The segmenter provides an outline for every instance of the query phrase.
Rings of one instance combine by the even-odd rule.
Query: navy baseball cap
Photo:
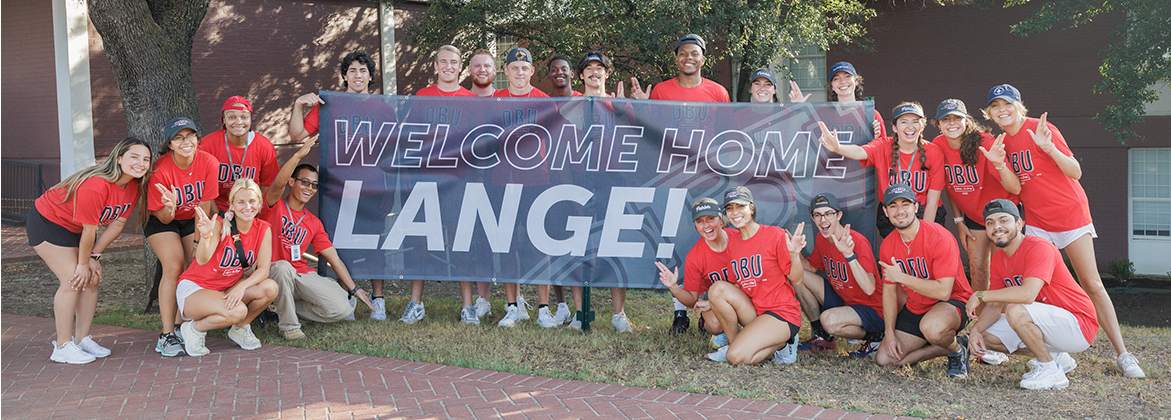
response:
[[[907,199],[912,202],[916,202],[916,196],[914,190],[909,185],[901,183],[896,183],[886,189],[884,195],[884,207],[890,205],[895,200],[899,198]]]
[[[517,47],[510,50],[507,54],[505,62],[505,65],[518,61],[524,61],[532,64],[532,55],[530,51],[525,48],[521,47]]]
[[[691,210],[693,221],[701,217],[706,216],[720,217],[721,210],[716,201],[711,199],[704,199],[694,204],[691,208]]]
[[[1008,84],[1003,84],[994,87],[989,91],[988,98],[988,102],[989,106],[995,99],[1003,99],[1009,103],[1021,102],[1021,96],[1019,90],[1013,86]]]
[[[836,211],[840,211],[840,207],[838,199],[832,194],[828,193],[824,193],[816,196],[812,199],[809,207],[811,215],[815,209],[826,207],[826,208],[830,208]]]
[[[680,47],[686,44],[694,44],[700,47],[702,52],[706,53],[706,44],[702,37],[696,34],[688,34],[679,38],[676,43],[674,50],[677,54],[680,48]]]
[[[164,131],[166,141],[169,141],[174,138],[177,133],[184,129],[192,129],[198,136],[198,130],[191,119],[184,117],[180,117],[170,120],[166,125]]]
[[[754,81],[759,78],[766,78],[769,82],[775,86],[777,85],[775,76],[769,69],[763,68],[755,71],[750,78],[750,82]]]
[[[592,62],[597,62],[609,72],[612,70],[612,61],[602,53],[591,51],[582,58],[577,65],[577,71],[579,74]]]
[[[754,202],[752,194],[748,188],[744,186],[736,186],[728,190],[724,195],[724,206],[734,203],[741,204],[746,206]]]
[[[834,75],[839,71],[843,71],[851,75],[857,76],[857,72],[852,64],[848,62],[842,61],[843,62],[838,62],[831,66],[828,72],[827,81],[832,80]]]
[[[925,118],[924,113],[921,106],[915,103],[909,103],[898,106],[894,109],[893,114],[893,119],[896,120],[902,115],[910,113],[916,115],[921,118]]]
[[[956,99],[946,99],[938,105],[936,113],[936,120],[940,120],[950,115],[958,115],[962,118],[967,116],[968,114],[966,107],[963,101]]]
[[[1013,216],[1017,219],[1021,219],[1018,207],[1012,202],[1006,199],[995,199],[986,204],[983,211],[983,215],[986,221],[991,216],[997,213],[1007,213]]]

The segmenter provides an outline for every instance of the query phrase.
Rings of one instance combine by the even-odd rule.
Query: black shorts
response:
[[[963,222],[969,230],[986,230],[985,224],[979,223],[964,215],[964,220]]]
[[[767,315],[785,323],[789,326],[790,332],[790,341],[793,337],[797,337],[800,330],[800,325],[795,325],[781,317],[780,315],[774,312],[770,311],[766,311],[761,315]]]
[[[879,203],[876,214],[876,227],[882,239],[890,235],[895,229],[884,212],[884,207]],[[944,207],[940,206],[937,211],[934,221],[942,226],[946,220],[947,213]],[[925,213],[925,206],[921,203],[916,215],[918,219],[922,219]]]
[[[29,246],[34,247],[44,242],[48,242],[61,247],[78,248],[81,240],[81,233],[75,233],[70,231],[64,227],[50,221],[40,214],[35,205],[33,205],[30,210],[26,218],[26,229]]]
[[[925,314],[914,314],[905,307],[897,314],[896,325],[896,330],[905,332],[916,336],[925,339],[923,334],[920,329],[920,323]],[[968,324],[969,319],[966,313],[966,302],[955,299],[952,299],[945,302],[956,307],[961,317],[961,321],[955,332],[959,332]]]
[[[149,218],[146,225],[143,230],[144,236],[149,237],[158,233],[169,232],[173,232],[177,234],[182,238],[195,233],[195,223],[194,219],[176,220],[172,220],[172,222],[164,224],[156,217],[152,215]]]

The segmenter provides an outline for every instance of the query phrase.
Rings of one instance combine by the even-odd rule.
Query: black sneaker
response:
[[[697,327],[697,331],[701,334],[709,334],[705,327],[706,327],[705,318],[704,319],[702,315],[698,318]]]
[[[948,354],[948,365],[947,372],[949,377],[956,378],[966,378],[969,372],[969,365],[970,351],[968,348],[968,340],[966,336],[956,336],[956,342],[961,348],[960,352],[956,354]]]
[[[690,326],[690,321],[685,311],[679,311],[677,311],[673,321],[673,323],[669,330],[669,335],[677,335],[682,334],[687,332]],[[684,315],[679,315],[680,312]]]

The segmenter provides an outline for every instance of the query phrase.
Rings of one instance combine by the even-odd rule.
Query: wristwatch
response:
[[[984,291],[980,291],[976,293],[976,295],[978,302],[983,303],[983,297]]]

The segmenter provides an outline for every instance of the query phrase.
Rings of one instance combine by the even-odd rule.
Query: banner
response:
[[[355,278],[494,282],[608,287],[661,288],[654,260],[681,269],[688,250],[700,240],[690,216],[690,204],[705,196],[722,201],[722,193],[735,185],[747,185],[755,196],[758,223],[791,229],[805,221],[809,250],[817,233],[809,223],[808,201],[817,193],[830,192],[838,196],[847,214],[843,221],[867,236],[875,246],[873,170],[820,147],[818,120],[837,130],[843,144],[865,144],[871,140],[872,103],[728,104],[612,99],[586,97],[545,99],[469,98],[365,95],[323,91],[320,115],[321,218],[347,268]]]

